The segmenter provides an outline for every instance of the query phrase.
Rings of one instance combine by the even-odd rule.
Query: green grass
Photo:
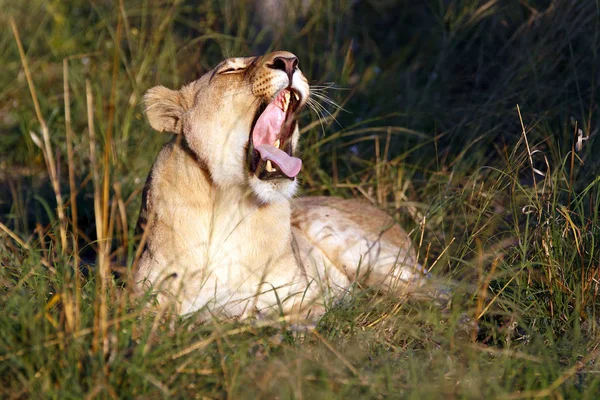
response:
[[[0,60],[0,223],[0,395],[4,398],[417,398],[596,398],[600,390],[599,355],[600,216],[599,95],[600,4],[596,1],[411,1],[405,0],[313,2],[303,13],[293,6],[272,29],[255,15],[253,2],[223,1],[28,1],[1,0]],[[303,115],[303,155],[302,190],[305,195],[320,194],[367,198],[394,215],[419,246],[419,259],[438,279],[453,286],[451,306],[444,308],[424,302],[400,303],[357,286],[346,301],[331,308],[314,331],[302,332],[278,323],[173,318],[141,312],[146,301],[132,297],[126,273],[117,279],[97,267],[99,254],[110,250],[114,267],[133,263],[139,239],[134,232],[143,183],[159,148],[170,137],[152,131],[143,117],[140,100],[145,90],[158,83],[174,88],[201,75],[226,56],[255,54],[283,48],[297,53],[304,73],[314,84],[337,84],[326,93],[345,108],[321,127],[314,112]],[[15,18],[58,170],[53,188],[43,152],[31,137],[43,137],[9,19]],[[63,59],[68,67],[72,139],[67,141]],[[105,228],[98,234],[93,198],[108,197]],[[90,160],[90,137],[86,98],[93,97],[95,168]],[[57,187],[66,206],[62,223],[57,209]],[[575,152],[578,128],[589,139]],[[108,182],[106,191],[94,192],[94,183]]]

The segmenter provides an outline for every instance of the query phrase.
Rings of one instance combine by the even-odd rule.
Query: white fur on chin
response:
[[[249,180],[250,187],[261,203],[266,204],[274,203],[283,201],[287,201],[293,198],[297,190],[298,184],[297,179],[291,180],[284,179],[278,180],[264,181],[253,175],[252,175]]]

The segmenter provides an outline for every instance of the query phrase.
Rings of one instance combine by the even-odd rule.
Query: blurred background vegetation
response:
[[[598,346],[599,215],[599,93],[600,5],[597,0],[380,0],[200,1],[128,0],[17,1],[1,0],[0,60],[0,220],[5,228],[0,235],[4,315],[0,329],[0,371],[7,396],[28,397],[50,390],[53,396],[107,395],[191,397],[198,392],[209,397],[234,396],[328,397],[395,395],[479,397],[494,394],[595,397],[599,386],[595,357]],[[80,331],[65,327],[74,258],[94,264],[98,250],[93,181],[108,176],[109,229],[104,234],[115,265],[131,265],[136,251],[135,226],[143,184],[159,148],[171,137],[153,132],[144,119],[141,99],[146,89],[157,84],[175,88],[201,76],[225,57],[260,54],[277,48],[295,52],[305,76],[344,109],[323,102],[322,122],[313,110],[304,112],[302,193],[362,197],[386,209],[414,236],[422,263],[457,283],[451,313],[416,305],[399,307],[391,300],[356,294],[352,305],[331,311],[320,326],[319,340],[288,332],[252,331],[226,340],[229,331],[219,324],[198,326],[186,319],[172,330],[161,331],[152,321],[139,321],[112,282],[104,295],[110,298],[109,320],[122,322],[110,360],[87,350],[94,335],[76,333],[86,329],[96,333],[98,290],[93,269],[84,268]],[[42,115],[48,127],[60,190],[66,204],[66,221],[61,224],[41,142],[42,134],[9,18],[13,18],[25,50]],[[184,347],[205,337],[215,338],[196,359],[174,357]],[[56,338],[69,341],[70,351],[41,357],[41,352]],[[468,315],[480,328],[459,340],[463,315]],[[87,99],[91,94],[96,140],[90,143]],[[69,82],[70,118],[65,115],[64,59]],[[74,224],[69,194],[75,192],[78,224]],[[97,151],[100,169],[91,168],[90,145]],[[61,225],[69,231],[67,249],[59,240]],[[325,355],[333,348],[339,363],[330,363]],[[74,136],[67,141],[67,118]],[[68,183],[71,166],[76,190]],[[269,383],[271,378],[287,382],[279,386]],[[298,355],[308,348],[309,362]]]
[[[327,93],[348,111],[337,114],[336,121],[306,134],[305,147],[319,151],[307,152],[309,182],[316,175],[326,187],[312,185],[311,190],[337,191],[336,184],[364,172],[364,162],[375,157],[374,130],[352,135],[357,128],[392,127],[388,158],[403,164],[420,180],[429,179],[424,171],[435,170],[450,162],[454,170],[466,171],[484,164],[497,165],[522,136],[516,105],[520,105],[532,141],[542,147],[555,146],[559,154],[545,154],[558,165],[574,143],[575,124],[591,137],[580,154],[587,166],[574,171],[574,179],[584,185],[598,174],[600,162],[592,156],[598,122],[597,106],[598,8],[595,1],[423,1],[351,1],[329,2],[294,1],[281,5],[277,2],[201,1],[157,1],[121,2],[76,0],[20,3],[7,1],[2,7],[17,20],[40,95],[41,107],[50,127],[60,163],[65,163],[65,130],[62,87],[62,59],[69,58],[75,152],[80,181],[84,180],[87,161],[85,79],[90,79],[96,99],[95,113],[100,134],[114,130],[114,173],[121,177],[126,195],[139,187],[159,146],[167,137],[153,133],[144,122],[140,100],[146,88],[158,83],[174,88],[199,77],[226,56],[260,54],[272,49],[289,49],[299,56],[304,73],[314,83],[332,83],[340,89]],[[6,23],[0,46],[5,71],[0,78],[0,117],[3,184],[21,174],[45,168],[40,149],[36,147],[28,132],[39,130],[15,43]],[[25,208],[38,219],[45,213],[37,201],[25,197]],[[111,98],[114,48],[118,38],[117,90]],[[14,199],[3,190],[2,209],[6,216]],[[29,231],[31,218],[19,220],[14,214],[13,223]],[[111,127],[107,126],[110,108],[116,110]],[[119,20],[123,20],[123,31],[116,33]],[[79,208],[85,213],[87,201]]]

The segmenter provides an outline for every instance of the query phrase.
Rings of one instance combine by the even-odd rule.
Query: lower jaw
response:
[[[258,177],[258,179],[262,181],[281,180],[287,180],[294,181],[296,177],[289,177],[279,171],[271,172],[267,172],[266,170],[262,170],[257,177]]]

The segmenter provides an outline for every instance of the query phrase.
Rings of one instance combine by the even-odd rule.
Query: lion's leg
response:
[[[351,282],[348,276],[333,264],[328,255],[317,246],[301,231],[292,227],[293,239],[292,247],[296,258],[296,264],[306,280],[306,290],[303,296],[303,302],[302,309],[314,308],[312,313],[322,313],[340,298],[350,286]]]
[[[395,246],[383,240],[371,240],[358,230],[351,239],[347,241],[345,249],[340,252],[336,260],[338,265],[352,278],[367,286],[376,288],[383,291],[400,292],[413,291],[425,283],[426,275],[421,265],[417,263],[416,259],[403,248]]]
[[[422,267],[417,263],[415,252],[409,237],[389,216],[371,205],[353,200],[344,200],[332,198],[318,197],[299,199],[294,203],[293,225],[299,237],[300,233],[314,250],[325,258],[351,281],[357,281],[365,285],[376,287],[381,290],[398,292],[411,291],[421,286],[425,281],[425,274]]]
[[[377,237],[371,237],[365,232],[359,228],[342,230],[333,222],[325,225],[314,223],[321,226],[306,235],[313,247],[312,252],[318,254],[337,269],[336,274],[342,273],[349,281],[357,281],[367,286],[374,287],[384,291],[399,291],[412,290],[422,285],[426,279],[422,266],[416,262],[415,258],[404,248],[393,245]],[[314,256],[313,261],[318,262]]]

